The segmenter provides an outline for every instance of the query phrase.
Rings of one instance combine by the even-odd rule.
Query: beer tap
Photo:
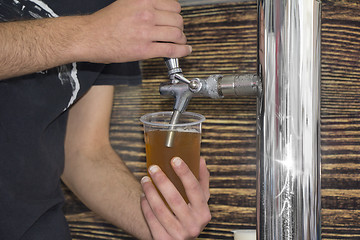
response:
[[[175,99],[172,116],[170,120],[170,125],[174,125],[178,123],[181,113],[185,111],[193,96],[208,97],[216,99],[226,96],[233,96],[256,95],[261,94],[261,83],[260,78],[256,75],[232,75],[228,76],[216,75],[212,75],[205,79],[196,78],[189,80],[184,76],[181,67],[180,69],[178,59],[165,58],[165,62],[168,69],[168,75],[171,83],[162,84],[159,89],[161,95],[169,96],[173,96]],[[173,127],[170,127],[170,130],[167,136],[166,143],[166,147],[171,147],[173,142],[174,134]]]
[[[175,103],[173,108],[173,112],[172,116],[170,120],[170,125],[172,126],[178,123],[181,113],[184,112],[189,102],[193,95],[193,89],[196,89],[200,87],[195,80],[190,81],[183,76],[182,70],[179,66],[179,62],[177,58],[164,58],[165,62],[168,69],[168,74],[170,81],[171,79],[171,84],[162,85],[160,92],[166,95],[172,95],[175,99]],[[173,143],[174,138],[174,134],[173,127],[170,127],[170,130],[167,136],[166,143],[164,144],[168,147],[171,147]]]

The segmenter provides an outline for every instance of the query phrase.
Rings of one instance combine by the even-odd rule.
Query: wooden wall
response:
[[[324,0],[322,6],[322,105],[321,109],[322,163],[322,239],[360,239],[360,14],[360,2],[356,0]],[[256,147],[255,140],[256,102],[254,97],[234,99],[213,100],[209,99],[192,99],[188,110],[203,114],[207,119],[203,126],[202,154],[206,159],[211,175],[210,183],[211,191],[211,198],[209,202],[213,218],[199,238],[204,239],[232,239],[231,230],[243,228],[255,228],[256,217],[255,212],[255,189]],[[187,78],[206,77],[212,74],[243,74],[256,72],[256,56],[257,8],[256,1],[184,7],[183,13],[188,41],[193,47],[193,54],[179,61]],[[117,86],[111,128],[112,145],[139,179],[145,174],[145,154],[142,127],[138,120],[140,116],[146,113],[171,109],[173,100],[160,97],[158,91],[159,84],[167,81],[166,68],[161,58],[142,62],[143,84],[138,86]],[[132,238],[99,218],[80,203],[65,187],[67,203],[64,207],[74,239],[132,239]]]

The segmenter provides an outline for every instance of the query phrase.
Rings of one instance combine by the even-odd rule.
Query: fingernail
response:
[[[190,54],[192,51],[192,46],[189,46]]]
[[[181,158],[177,157],[173,158],[172,161],[173,165],[177,167],[180,166],[182,161]]]
[[[148,170],[149,170],[150,174],[154,174],[159,171],[159,167],[157,165],[153,165],[151,166],[150,166]]]
[[[151,180],[148,176],[144,176],[141,180],[141,184],[143,184],[147,182],[150,182]]]

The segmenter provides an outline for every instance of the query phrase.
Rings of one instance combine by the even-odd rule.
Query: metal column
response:
[[[258,74],[262,81],[262,93],[258,99],[257,146],[257,239],[286,240],[300,240],[305,239],[312,240],[321,239],[321,231],[320,158],[320,84],[321,74],[320,53],[321,2],[314,0],[258,0]]]

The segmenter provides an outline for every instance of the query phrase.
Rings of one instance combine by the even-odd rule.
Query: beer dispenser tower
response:
[[[320,50],[321,42],[320,34],[321,24],[321,0],[258,0],[258,67],[257,74],[251,75],[234,75],[228,76],[212,75],[205,79],[196,78],[191,80],[185,78],[178,64],[177,59],[165,59],[171,83],[160,86],[160,94],[165,95],[171,95],[175,97],[174,113],[171,123],[176,123],[178,117],[184,110],[192,97],[208,97],[213,98],[234,97],[242,95],[257,95],[257,240],[310,240],[321,239],[320,150],[320,104],[321,54]]]

